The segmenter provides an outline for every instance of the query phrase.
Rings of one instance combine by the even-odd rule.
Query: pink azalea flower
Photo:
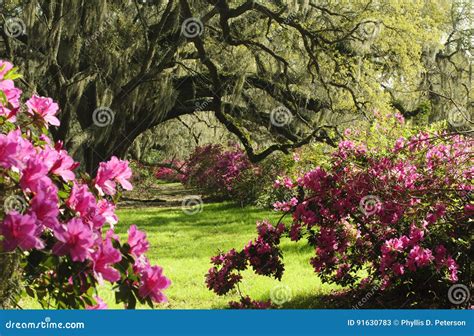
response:
[[[138,257],[148,251],[149,247],[149,243],[146,238],[146,234],[143,232],[138,230],[136,226],[137,225],[133,225],[129,228],[128,233],[128,243],[130,246],[130,253]]]
[[[52,183],[47,175],[48,171],[47,167],[44,163],[39,156],[34,156],[29,159],[26,163],[26,167],[24,167],[22,171],[22,175],[20,181],[20,185],[23,190],[29,190],[27,191],[37,192],[41,181],[48,184]]]
[[[11,251],[18,247],[24,250],[29,250],[34,248],[41,249],[45,246],[43,242],[39,237],[42,232],[41,227],[36,224],[36,217],[33,215],[22,215],[15,211],[12,211],[6,215],[4,219],[1,223],[1,234],[4,236],[3,245],[5,251]]]
[[[94,235],[89,226],[83,223],[83,221],[79,218],[73,218],[67,223],[66,227],[62,228],[59,230],[55,230],[55,235],[59,242],[54,245],[53,249],[53,253],[60,256],[68,254],[70,255],[73,261],[83,261],[90,257],[90,250],[94,243]]]
[[[8,141],[15,142],[18,146],[15,159],[16,163],[15,162],[14,166],[16,170],[23,169],[29,159],[37,154],[35,148],[31,142],[23,137],[20,128],[10,132],[7,135]]]
[[[39,224],[41,224],[49,228],[54,229],[58,228],[59,222],[57,218],[59,214],[58,200],[58,190],[56,186],[52,183],[47,183],[41,180],[40,186],[37,192],[30,202],[30,206],[29,211],[35,215]]]
[[[403,124],[405,122],[405,118],[404,117],[401,113],[397,112],[394,114],[394,118],[401,124]]]
[[[404,247],[404,243],[402,239],[397,238],[393,238],[393,239],[388,240],[382,245],[381,250],[384,253],[388,253],[394,251],[402,251]]]
[[[95,181],[95,186],[101,195],[105,194],[112,195],[116,194],[116,183],[118,183],[126,190],[131,190],[132,186],[128,180],[132,177],[132,172],[128,165],[128,161],[120,160],[114,156],[107,162],[101,162],[99,167]]]
[[[14,141],[1,133],[0,138],[0,166],[4,168],[8,169],[17,164],[16,156],[18,148],[18,144]]]
[[[11,122],[16,122],[16,115],[18,111],[20,104],[20,99],[22,91],[14,86],[13,80],[4,80],[0,82],[0,91],[3,91],[7,99],[6,105],[0,104],[0,116],[4,116]]]
[[[90,192],[87,185],[79,185],[75,183],[72,189],[69,197],[66,201],[66,205],[79,214],[82,218],[82,220],[92,228],[101,228],[107,219],[101,215],[101,211],[98,206],[95,196]]]
[[[78,164],[69,156],[65,150],[57,150],[47,145],[39,154],[42,159],[47,166],[50,172],[55,175],[61,176],[65,182],[71,181],[75,179],[75,175],[73,171],[77,166]]]
[[[96,302],[96,305],[90,306],[86,306],[86,309],[89,310],[99,310],[108,309],[108,306],[100,297],[96,296],[94,298]]]
[[[169,287],[171,283],[169,279],[165,277],[162,273],[162,268],[158,266],[150,266],[142,271],[141,276],[141,284],[139,290],[139,295],[143,298],[150,297],[153,302],[159,303],[168,301],[166,297],[161,291]]]
[[[69,197],[66,201],[66,205],[83,216],[87,214],[88,210],[96,201],[94,196],[89,190],[87,185],[74,183],[74,184]]]
[[[420,229],[413,225],[412,224],[410,231],[410,236],[409,234],[411,244],[415,244],[423,240],[424,236],[424,231]]]
[[[60,126],[60,121],[55,116],[59,108],[57,103],[56,103],[50,98],[33,95],[26,103],[28,109],[28,113],[34,116],[39,116],[45,122],[46,126],[49,124],[56,126]]]
[[[434,258],[432,254],[431,250],[422,248],[418,245],[416,245],[410,250],[407,261],[407,266],[411,271],[415,271],[417,266],[418,267],[422,267],[428,265]]]
[[[466,204],[464,208],[464,211],[466,215],[474,214],[474,204]]]
[[[395,263],[392,265],[392,269],[394,273],[394,274],[399,276],[404,274],[404,266],[399,263]]]
[[[119,280],[121,276],[119,271],[112,267],[112,265],[121,261],[121,254],[118,250],[113,247],[112,243],[112,239],[109,237],[103,240],[97,251],[92,254],[93,266],[94,271],[102,278],[111,282],[115,282]]]
[[[116,214],[115,213],[115,204],[111,203],[105,199],[102,199],[98,201],[97,205],[99,213],[102,217],[104,217],[106,222],[109,223],[112,229],[117,222],[118,224],[118,218]]]
[[[446,261],[450,274],[449,278],[451,282],[456,282],[458,281],[458,277],[457,275],[459,266],[458,265],[455,260],[451,257],[448,257]]]

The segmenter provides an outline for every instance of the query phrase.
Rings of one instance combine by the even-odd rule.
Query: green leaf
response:
[[[22,75],[18,73],[17,74],[18,68],[16,67],[14,67],[4,75],[4,80],[9,80],[7,79],[14,80],[22,77]]]
[[[8,100],[5,93],[4,92],[0,90],[0,102],[2,105],[6,105],[8,101]]]

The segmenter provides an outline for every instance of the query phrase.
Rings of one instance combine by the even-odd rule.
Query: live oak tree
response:
[[[455,56],[471,66],[466,57],[469,25],[453,26],[453,13],[465,18],[469,10],[467,1],[431,1],[313,0],[309,1],[191,0],[162,0],[131,1],[41,0],[3,1],[1,12],[3,23],[0,40],[0,58],[9,59],[23,70],[23,88],[56,99],[61,107],[61,127],[54,131],[54,137],[62,141],[91,174],[99,162],[113,155],[124,156],[138,136],[169,120],[210,111],[225,128],[239,139],[252,161],[259,161],[275,151],[285,151],[312,141],[323,141],[333,146],[339,134],[338,128],[359,121],[370,121],[374,111],[387,111],[395,107],[408,117],[424,112],[426,103],[433,103],[434,79],[443,77],[437,73],[427,77],[426,50],[432,46],[436,60],[446,59],[456,66]],[[467,94],[450,96],[439,90],[437,98],[468,106],[472,83],[468,80]],[[454,56],[442,44],[445,35],[455,50]]]

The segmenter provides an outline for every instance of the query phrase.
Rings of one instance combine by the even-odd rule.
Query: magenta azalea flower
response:
[[[42,181],[35,196],[32,199],[30,203],[30,212],[35,214],[38,222],[39,223],[49,228],[54,229],[58,228],[59,222],[57,218],[59,214],[59,209],[58,205],[59,199],[57,195],[58,191],[57,187],[53,184]]]
[[[22,171],[22,176],[20,180],[20,185],[23,190],[28,190],[33,192],[37,192],[41,181],[50,184],[52,183],[47,175],[48,169],[40,157],[34,156],[29,159],[26,163],[26,167]]]
[[[13,211],[6,215],[1,225],[1,234],[4,236],[3,245],[5,251],[11,251],[18,247],[24,250],[28,250],[33,248],[40,249],[44,248],[44,243],[39,237],[41,234],[41,227],[36,224],[36,217],[33,215],[22,215],[15,211]]]
[[[101,210],[98,205],[94,196],[88,189],[87,185],[81,185],[74,183],[70,196],[67,200],[66,203],[71,209],[77,212],[82,218],[84,222],[88,224],[92,228],[101,228],[107,219],[101,214]]]
[[[121,260],[121,256],[120,252],[112,246],[112,241],[111,234],[107,233],[109,237],[105,239],[99,247],[97,251],[92,254],[93,266],[94,271],[100,276],[104,279],[111,282],[117,282],[120,278],[120,272],[111,266]]]
[[[67,254],[69,254],[73,261],[83,261],[90,257],[90,250],[94,243],[94,237],[93,233],[88,225],[84,224],[80,218],[72,218],[65,227],[55,231],[55,235],[59,242],[53,247],[53,253],[60,256]]]
[[[158,266],[150,266],[142,271],[141,285],[139,289],[139,295],[143,298],[150,297],[153,302],[159,303],[168,301],[166,297],[161,291],[169,287],[171,283],[169,279],[165,277],[162,273],[162,268]]]
[[[132,186],[128,180],[132,177],[132,171],[128,166],[128,162],[121,160],[114,156],[112,158],[107,162],[102,162],[99,167],[95,181],[95,186],[101,195],[105,194],[112,195],[116,194],[116,183],[118,183],[126,190],[131,190]]]
[[[26,103],[28,109],[28,113],[34,116],[39,116],[45,122],[46,126],[49,124],[56,126],[60,126],[60,122],[55,116],[59,108],[57,103],[56,103],[50,98],[33,95]]]
[[[411,271],[415,271],[417,266],[418,267],[422,267],[428,265],[434,258],[432,254],[431,250],[422,248],[418,245],[415,245],[410,251],[408,256],[406,265]]]
[[[18,111],[20,104],[20,98],[22,91],[14,86],[13,80],[4,80],[0,82],[0,90],[6,95],[7,101],[4,105],[0,100],[0,116],[4,116],[11,122],[16,122],[16,115]]]
[[[17,152],[16,152],[14,168],[19,169],[23,169],[23,168],[30,157],[34,156],[37,152],[31,142],[24,138],[21,133],[20,129],[18,129],[8,133],[7,136],[8,140],[16,143],[18,146]]]
[[[72,181],[75,179],[75,175],[73,171],[77,166],[78,164],[69,156],[65,150],[58,150],[49,146],[45,146],[45,148],[39,154],[42,159],[47,166],[50,172],[55,175],[61,176],[65,182]]]
[[[87,185],[74,183],[73,187],[71,191],[70,196],[66,201],[66,204],[73,210],[77,212],[82,215],[87,214],[88,210],[91,206],[91,205],[95,203],[95,198],[93,194],[88,189]]]
[[[0,137],[0,166],[7,169],[13,166],[17,163],[16,156],[18,148],[18,144],[14,141],[10,139],[5,135],[1,134]]]
[[[129,228],[128,233],[128,243],[130,246],[130,253],[138,257],[149,250],[149,243],[146,238],[146,234],[143,232],[138,230],[136,226],[137,225],[133,225]]]
[[[101,199],[101,200],[97,202],[97,207],[100,215],[105,218],[105,221],[110,224],[111,228],[115,227],[113,226],[118,223],[118,218],[116,214],[115,213],[115,204],[111,203],[105,199]]]

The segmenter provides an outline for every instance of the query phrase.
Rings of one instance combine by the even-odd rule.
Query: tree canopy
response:
[[[61,107],[61,126],[53,132],[55,138],[63,141],[89,172],[93,172],[99,162],[113,155],[124,156],[139,135],[167,121],[186,116],[212,112],[216,120],[242,143],[251,161],[259,161],[275,151],[285,151],[312,141],[323,141],[333,146],[343,126],[355,122],[369,122],[374,113],[396,109],[406,117],[422,116],[438,119],[452,112],[466,125],[472,126],[472,4],[468,1],[283,0],[266,1],[236,0],[149,0],[111,1],[41,0],[19,1],[3,1],[1,13],[4,27],[0,40],[0,55],[24,69],[23,88],[56,99]]]

